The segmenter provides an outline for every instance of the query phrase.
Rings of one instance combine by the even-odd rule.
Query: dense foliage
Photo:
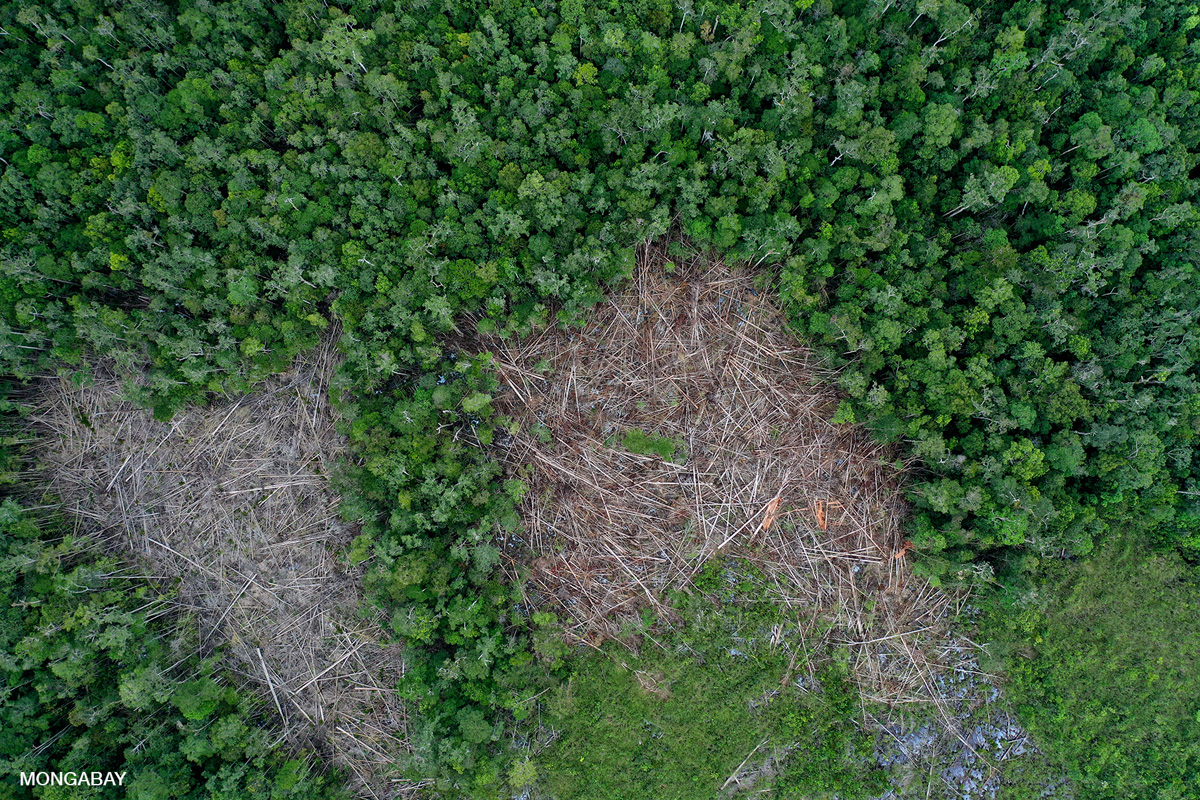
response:
[[[540,2],[182,2],[51,2],[0,7],[0,357],[15,376],[83,362],[88,348],[152,370],[141,395],[164,416],[192,397],[239,390],[311,344],[330,324],[342,327],[344,410],[361,465],[347,475],[348,512],[368,520],[355,554],[372,560],[371,593],[392,615],[394,632],[424,654],[402,691],[422,702],[417,767],[444,780],[499,781],[487,747],[501,735],[496,708],[524,715],[550,664],[530,659],[505,588],[496,582],[494,531],[518,525],[512,506],[524,490],[472,446],[494,435],[487,361],[457,354],[449,342],[469,325],[512,333],[573,319],[629,268],[636,241],[681,232],[694,243],[773,270],[799,330],[847,364],[839,421],[869,420],[883,439],[904,440],[930,471],[917,488],[913,540],[932,574],[1029,570],[1047,556],[1082,555],[1113,532],[1133,529],[1160,547],[1200,556],[1198,465],[1200,322],[1196,189],[1200,14],[1187,4],[1120,0],[978,3],[973,1]]]
[[[1200,305],[1194,175],[1198,16],[1179,5],[1100,3],[1088,8],[1021,3],[981,11],[953,10],[970,35],[948,32],[935,59],[916,41],[900,42],[893,24],[862,35],[859,65],[878,55],[895,68],[905,64],[919,84],[879,85],[851,74],[825,120],[839,166],[828,177],[840,194],[825,215],[827,237],[809,237],[783,271],[785,297],[812,311],[802,315],[804,329],[857,359],[841,383],[883,437],[907,439],[934,474],[916,492],[918,546],[962,559],[1014,547],[1029,555],[1085,554],[1109,531],[1135,525],[1165,546],[1200,555],[1197,495],[1178,491],[1197,486],[1196,438],[1200,417],[1196,364],[1200,353]],[[891,214],[871,208],[866,194],[891,197]],[[858,204],[857,219],[837,210],[847,199]]]
[[[889,438],[907,438],[938,474],[919,492],[924,546],[1085,551],[1112,520],[1149,515],[1164,542],[1195,549],[1197,510],[1174,491],[1194,479],[1196,307],[1194,191],[1197,15],[1181,4],[1129,5],[1110,0],[1088,6],[1023,2],[1008,6],[779,3],[675,7],[655,2],[608,7],[456,4],[409,9],[380,5],[197,3],[176,11],[163,6],[9,5],[4,13],[3,264],[8,369],[22,374],[96,346],[132,365],[148,353],[156,368],[149,397],[165,411],[195,392],[230,389],[282,364],[335,318],[346,328],[347,370],[359,388],[394,386],[403,371],[440,359],[439,339],[465,310],[512,331],[546,319],[548,302],[570,318],[627,266],[629,243],[680,226],[694,241],[780,267],[782,290],[803,329],[856,360],[842,381],[856,409]]]
[[[310,756],[291,759],[273,747],[277,736],[261,724],[265,712],[259,701],[230,687],[214,668],[214,659],[201,660],[198,646],[173,621],[172,605],[158,588],[128,576],[128,565],[96,553],[96,543],[67,535],[68,525],[43,509],[33,509],[6,495],[0,507],[0,798],[66,797],[61,788],[20,789],[17,778],[21,772],[124,772],[124,786],[93,787],[86,797],[140,800],[310,800],[343,797],[338,776],[323,776]],[[7,484],[20,463],[6,439],[0,450]]]

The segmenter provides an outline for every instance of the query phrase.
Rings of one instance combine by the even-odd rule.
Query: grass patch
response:
[[[1174,554],[1151,556],[1128,545],[1110,547],[1086,563],[1056,565],[1037,591],[997,598],[987,621],[987,633],[996,643],[998,660],[1008,673],[1008,690],[1028,727],[1046,751],[1050,765],[1065,771],[1076,785],[1079,795],[1091,798],[1200,798],[1200,595],[1196,570]]]
[[[752,715],[747,708],[751,699],[770,692],[773,675],[729,660],[713,669],[698,669],[686,659],[647,654],[644,658],[629,658],[620,652],[589,658],[550,705],[553,720],[564,729],[564,742],[545,759],[546,787],[556,798],[677,798],[710,797],[769,732],[769,720],[762,714]]]
[[[627,431],[621,441],[622,446],[631,453],[642,455],[657,455],[665,461],[672,461],[680,444],[670,437],[658,437],[648,434],[636,427]]]
[[[776,798],[839,796],[843,798],[865,797],[887,788],[886,774],[873,766],[874,739],[858,730],[859,697],[836,662],[825,663],[812,678],[806,664],[797,664],[784,646],[771,646],[769,631],[780,619],[780,610],[767,605],[728,605],[716,612],[712,596],[687,600],[679,610],[688,622],[656,639],[647,638],[636,655],[612,643],[578,662],[571,677],[545,702],[546,721],[561,733],[559,741],[523,766],[545,796],[561,800],[705,800],[767,789]]]

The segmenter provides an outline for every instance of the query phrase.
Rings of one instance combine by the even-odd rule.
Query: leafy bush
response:
[[[656,455],[667,462],[675,458],[678,443],[668,437],[654,437],[638,429],[629,429],[621,440],[621,445],[630,452],[643,455]]]

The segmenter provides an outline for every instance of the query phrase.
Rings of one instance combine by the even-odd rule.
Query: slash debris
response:
[[[607,638],[622,639],[647,608],[660,620],[671,619],[666,590],[687,590],[704,565],[720,555],[744,560],[767,576],[771,598],[797,610],[797,630],[779,635],[809,647],[814,636],[851,647],[857,679],[868,697],[890,703],[930,699],[930,675],[956,662],[946,638],[947,623],[962,600],[910,575],[901,528],[906,511],[896,449],[876,443],[863,428],[830,422],[841,398],[832,387],[837,375],[791,336],[772,290],[758,287],[754,273],[737,271],[698,252],[671,262],[664,245],[642,245],[633,277],[588,314],[583,328],[546,328],[524,338],[481,337],[474,346],[492,355],[502,387],[494,403],[508,429],[491,446],[510,474],[529,485],[522,505],[525,533],[508,539],[508,567],[514,579],[522,574],[527,605],[553,611],[563,620],[569,641],[594,645]]]
[[[392,766],[406,750],[406,711],[393,690],[404,668],[398,647],[380,644],[378,621],[359,617],[361,571],[337,558],[356,532],[340,519],[328,475],[334,460],[345,451],[328,400],[328,381],[336,365],[332,338],[317,351],[240,399],[180,411],[170,422],[155,421],[150,412],[122,399],[122,380],[103,364],[96,366],[93,383],[81,387],[64,378],[44,381],[30,418],[40,433],[39,461],[48,490],[59,498],[82,532],[132,563],[131,571],[163,588],[204,654],[223,646],[226,666],[259,692],[280,720],[280,734],[297,747],[309,747],[347,772],[361,797],[410,797],[416,788],[393,777]]]

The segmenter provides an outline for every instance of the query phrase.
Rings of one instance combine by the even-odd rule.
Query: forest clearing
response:
[[[404,711],[392,688],[404,670],[400,646],[380,644],[379,618],[361,616],[361,571],[344,558],[355,531],[340,519],[329,476],[338,458],[345,457],[345,443],[335,432],[328,390],[337,356],[330,338],[320,348],[242,397],[177,414],[170,422],[156,421],[149,411],[123,399],[124,380],[99,364],[93,380],[80,387],[67,377],[46,381],[30,402],[35,411],[28,419],[40,442],[36,454],[45,486],[58,497],[80,533],[147,574],[128,576],[149,582],[166,595],[169,610],[194,631],[201,659],[220,649],[223,667],[264,697],[276,713],[270,725],[291,748],[312,750],[355,777],[352,785],[368,797],[391,796],[396,788],[389,770],[405,737]]]
[[[830,423],[838,405],[834,373],[786,333],[783,316],[751,273],[734,274],[719,260],[694,252],[673,263],[664,243],[639,248],[636,273],[584,319],[583,329],[552,329],[508,341],[488,336],[475,346],[492,357],[502,388],[493,401],[497,413],[511,421],[492,444],[510,477],[521,476],[528,487],[520,507],[525,523],[517,558],[534,560],[524,586],[526,604],[562,616],[571,643],[621,639],[621,630],[647,611],[669,621],[668,590],[689,591],[694,577],[717,555],[745,560],[764,572],[772,601],[797,610],[825,632],[809,648],[833,639],[856,645],[856,676],[877,700],[920,696],[927,681],[919,655],[892,661],[896,673],[884,675],[881,654],[923,650],[917,640],[952,616],[953,598],[911,577],[902,550],[902,503],[896,450],[875,444],[864,430]]]
[[[179,0],[0,0],[0,800],[54,800],[55,775],[126,774],[123,787],[91,786],[88,800],[728,800],[1160,800],[1200,800],[1200,86],[1200,9],[1184,3],[1126,0],[535,0]]]

